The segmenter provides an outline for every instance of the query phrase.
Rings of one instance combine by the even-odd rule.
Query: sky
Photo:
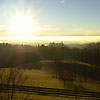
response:
[[[100,36],[100,0],[0,0],[0,37],[5,37],[24,36],[28,37],[27,36],[33,37],[34,36]],[[29,16],[28,21],[23,16],[22,19],[24,18],[23,22],[19,19],[16,20],[16,16],[19,16],[19,13],[24,13],[25,17],[27,14],[28,18]],[[30,24],[29,18],[33,19],[32,20],[32,23]],[[15,21],[18,25],[14,24]],[[23,27],[21,26],[22,24],[23,26]],[[16,29],[14,28],[17,27]],[[26,31],[27,33],[24,32]],[[31,26],[31,30],[30,28]]]

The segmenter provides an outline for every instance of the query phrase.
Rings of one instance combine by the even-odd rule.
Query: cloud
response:
[[[84,28],[76,27],[67,29],[65,28],[59,27],[61,26],[53,25],[45,25],[41,27],[37,27],[37,30],[34,31],[30,34],[34,36],[34,35],[39,36],[100,36],[100,29],[90,29],[86,28],[88,29]],[[16,34],[13,34],[10,30],[9,26],[4,25],[0,25],[0,37],[5,37],[14,35]]]
[[[0,25],[0,37],[4,36],[5,34],[5,26],[4,25]]]
[[[54,25],[45,25],[45,26],[38,28],[40,29],[36,31],[50,31],[51,32],[56,31],[60,31],[60,28]]]
[[[58,27],[54,26],[56,27],[52,27],[48,26],[49,27],[43,27],[39,30],[39,34],[37,35],[39,35],[43,36],[41,35],[46,36],[100,36],[100,29],[92,29],[78,28],[74,28],[66,29],[62,29]]]
[[[66,0],[60,0],[61,5],[62,4],[66,2]]]
[[[9,30],[8,26],[4,25],[0,25],[0,37],[5,37],[9,35],[8,32],[9,34]]]
[[[67,35],[74,36],[100,36],[100,29],[91,29],[77,28],[73,28],[65,31],[69,34],[65,34]]]
[[[36,35],[41,36],[100,36],[100,29],[90,29],[80,28],[76,28],[64,29],[63,27],[63,29],[59,27],[50,25],[42,27],[40,27],[40,28],[36,33]]]

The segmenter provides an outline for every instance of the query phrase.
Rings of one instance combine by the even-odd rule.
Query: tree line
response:
[[[36,46],[26,45],[14,45],[6,43],[1,43],[0,46],[0,67],[12,67],[24,65],[28,65],[29,63],[30,67],[33,63],[36,63],[40,61],[49,60],[53,61],[58,60],[75,60],[91,64],[99,66],[100,64],[100,42],[96,43],[91,43],[87,44],[82,48],[75,47],[71,48],[66,46],[63,42],[59,43],[56,43],[52,42],[54,43],[49,43],[49,45],[44,45],[44,44]]]

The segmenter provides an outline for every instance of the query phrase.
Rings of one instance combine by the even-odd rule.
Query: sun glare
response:
[[[19,14],[18,14],[12,22],[12,24],[11,31],[12,29],[13,33],[18,34],[28,34],[36,30],[35,26],[34,25],[33,19],[31,17]]]

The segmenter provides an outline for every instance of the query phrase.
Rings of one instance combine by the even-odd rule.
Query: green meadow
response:
[[[42,70],[31,70],[25,69],[27,70],[22,70],[23,76],[24,77],[26,77],[26,80],[23,85],[30,86],[44,87],[51,88],[55,88],[64,89],[65,87],[64,88],[64,83],[63,81],[58,78],[55,78],[51,76],[53,75],[46,73],[48,72],[46,72]],[[84,82],[74,81],[66,81],[66,89],[73,89],[78,90],[76,89],[81,90],[91,91],[98,92],[100,89],[100,85],[95,83]],[[68,98],[60,97],[47,96],[43,96],[35,94],[26,94],[26,95],[22,93],[20,94],[16,93],[18,94],[14,94],[15,96],[15,98],[20,98],[15,100],[18,100],[22,98],[25,98],[22,100],[25,100],[26,96],[28,99],[26,100],[74,100],[76,99],[72,97]],[[81,98],[84,100],[89,100],[86,98]],[[7,71],[8,70],[10,69],[8,69],[3,69]]]
[[[25,69],[24,74],[27,78],[26,82],[23,84],[30,86],[37,86],[41,87],[54,88],[64,89],[64,82],[63,81],[58,78],[55,78],[51,76],[53,75],[46,73],[48,72],[46,72],[39,70],[26,70]],[[91,91],[97,92],[100,91],[100,84],[88,82],[73,81],[67,81],[65,82],[66,84],[66,89],[72,89],[72,88],[77,90],[78,89],[82,90]]]

